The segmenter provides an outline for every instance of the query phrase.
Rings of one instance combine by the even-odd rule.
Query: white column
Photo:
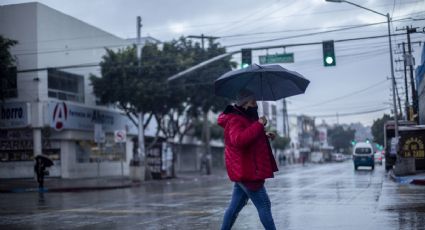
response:
[[[33,137],[33,152],[34,156],[39,155],[37,154],[42,154],[42,136],[41,129],[43,125],[43,107],[42,103],[38,102],[33,103],[34,106],[31,106],[32,116]]]
[[[34,128],[33,131],[33,150],[34,156],[41,154],[42,154],[42,142],[41,129],[39,128]]]

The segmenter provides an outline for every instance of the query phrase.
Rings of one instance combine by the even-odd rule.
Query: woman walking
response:
[[[231,229],[239,213],[247,203],[249,198],[253,202],[258,212],[260,220],[266,230],[275,230],[275,226],[271,211],[271,204],[268,195],[264,186],[265,179],[273,177],[273,173],[277,171],[277,166],[269,143],[268,138],[274,139],[274,134],[265,132],[264,127],[267,123],[267,118],[258,116],[258,107],[253,93],[244,89],[239,94],[236,105],[229,105],[222,114],[218,117],[218,124],[224,128],[225,148],[225,160],[227,172],[230,180],[234,182],[233,194],[228,208],[225,213],[221,230]]]

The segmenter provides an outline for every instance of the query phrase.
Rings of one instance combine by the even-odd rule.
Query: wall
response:
[[[418,97],[419,103],[418,101],[419,107],[419,122],[421,125],[425,125],[425,79],[424,81],[423,79],[418,87]]]
[[[4,36],[4,37],[18,41],[18,43],[9,50],[16,59],[16,63],[19,67],[18,70],[27,69],[33,69],[38,67],[37,58],[37,20],[35,3],[29,3],[31,4],[17,5],[0,6],[0,35]],[[38,98],[37,91],[37,83],[32,80],[38,76],[38,72],[29,72],[27,73],[19,73],[17,78],[18,92],[18,98],[11,99],[11,101],[34,101],[34,99]]]
[[[202,145],[183,144],[181,148],[181,152],[176,154],[176,172],[195,171],[199,171],[201,166],[201,159],[204,148]],[[224,147],[211,147],[212,157],[212,167],[216,169],[225,169],[224,154]],[[174,145],[174,149],[178,149],[178,147]]]
[[[77,19],[62,13],[42,4],[37,4],[37,34],[38,66],[40,68],[88,64],[94,65],[99,63],[105,53],[105,47],[110,47],[114,50],[128,46],[129,42]],[[85,94],[85,104],[95,106],[95,98],[92,94],[92,88],[90,84],[89,77],[90,72],[100,77],[99,66],[79,68],[68,68],[63,70],[84,76],[85,82],[84,86]],[[47,98],[47,85],[44,82],[42,92],[46,92],[42,96],[43,100]],[[46,79],[47,75],[44,75],[42,79]]]

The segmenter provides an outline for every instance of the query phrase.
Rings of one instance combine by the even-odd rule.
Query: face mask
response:
[[[247,115],[251,118],[255,119],[259,119],[258,110],[258,106],[254,106],[256,107],[249,107],[245,110]]]

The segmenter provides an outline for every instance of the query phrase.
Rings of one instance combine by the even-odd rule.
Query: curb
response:
[[[411,183],[411,184],[418,185],[425,185],[425,179],[413,179]]]
[[[50,193],[59,192],[81,192],[88,191],[105,190],[120,189],[125,188],[138,187],[142,184],[139,182],[135,182],[131,183],[122,185],[104,186],[90,187],[77,187],[57,188],[42,188],[44,189],[36,188],[16,188],[5,190],[0,190],[0,193],[23,193],[36,192],[43,193],[52,192]]]
[[[397,183],[404,184],[424,185],[425,185],[425,179],[417,179],[406,177],[399,176],[395,176],[393,171],[391,170],[389,173],[390,178],[395,182]]]

